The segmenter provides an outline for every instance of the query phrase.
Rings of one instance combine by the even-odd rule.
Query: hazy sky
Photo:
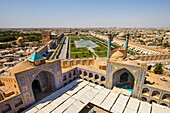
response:
[[[170,27],[170,0],[0,0],[0,28],[8,27],[6,28],[15,27]]]

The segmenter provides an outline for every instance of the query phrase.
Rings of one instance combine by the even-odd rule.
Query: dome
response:
[[[110,60],[116,61],[118,58],[124,58],[125,56],[122,52],[118,51],[117,51],[111,55]]]
[[[127,35],[123,32],[122,32],[117,36],[120,36],[125,37]]]
[[[115,61],[120,62],[124,61],[124,59],[123,58],[119,58]]]
[[[18,37],[18,40],[23,40],[25,38],[21,37]]]
[[[123,52],[117,51],[111,55],[111,58],[118,58],[126,56],[122,53]]]
[[[118,39],[123,39],[123,41],[126,37],[126,34],[123,32],[118,35]]]
[[[137,62],[133,60],[134,61],[130,60],[128,60],[121,63],[130,65],[139,66],[138,62]]]

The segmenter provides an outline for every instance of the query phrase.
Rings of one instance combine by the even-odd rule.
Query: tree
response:
[[[154,71],[155,74],[162,74],[163,73],[162,64],[160,62],[159,64],[157,63],[155,68]]]
[[[78,58],[78,55],[76,53],[75,58]]]

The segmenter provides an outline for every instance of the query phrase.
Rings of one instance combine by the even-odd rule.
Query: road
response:
[[[66,39],[60,54],[59,57],[59,59],[66,59],[67,50],[68,42],[68,37],[66,37]]]
[[[70,53],[71,41],[71,37],[69,37],[69,46],[68,55],[68,59],[70,59]]]

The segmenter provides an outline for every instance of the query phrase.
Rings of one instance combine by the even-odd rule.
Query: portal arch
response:
[[[112,89],[113,87],[114,86],[127,89],[133,89],[135,81],[135,77],[130,71],[125,68],[121,69],[120,69],[115,72],[114,71],[112,78],[113,76],[113,80],[112,83],[113,81]]]
[[[32,81],[31,85],[32,91],[34,98],[35,102],[37,102],[42,99],[49,95],[50,94],[55,90],[55,78],[53,74],[51,72],[42,70],[42,71],[39,72]],[[46,93],[43,93],[44,92]]]

